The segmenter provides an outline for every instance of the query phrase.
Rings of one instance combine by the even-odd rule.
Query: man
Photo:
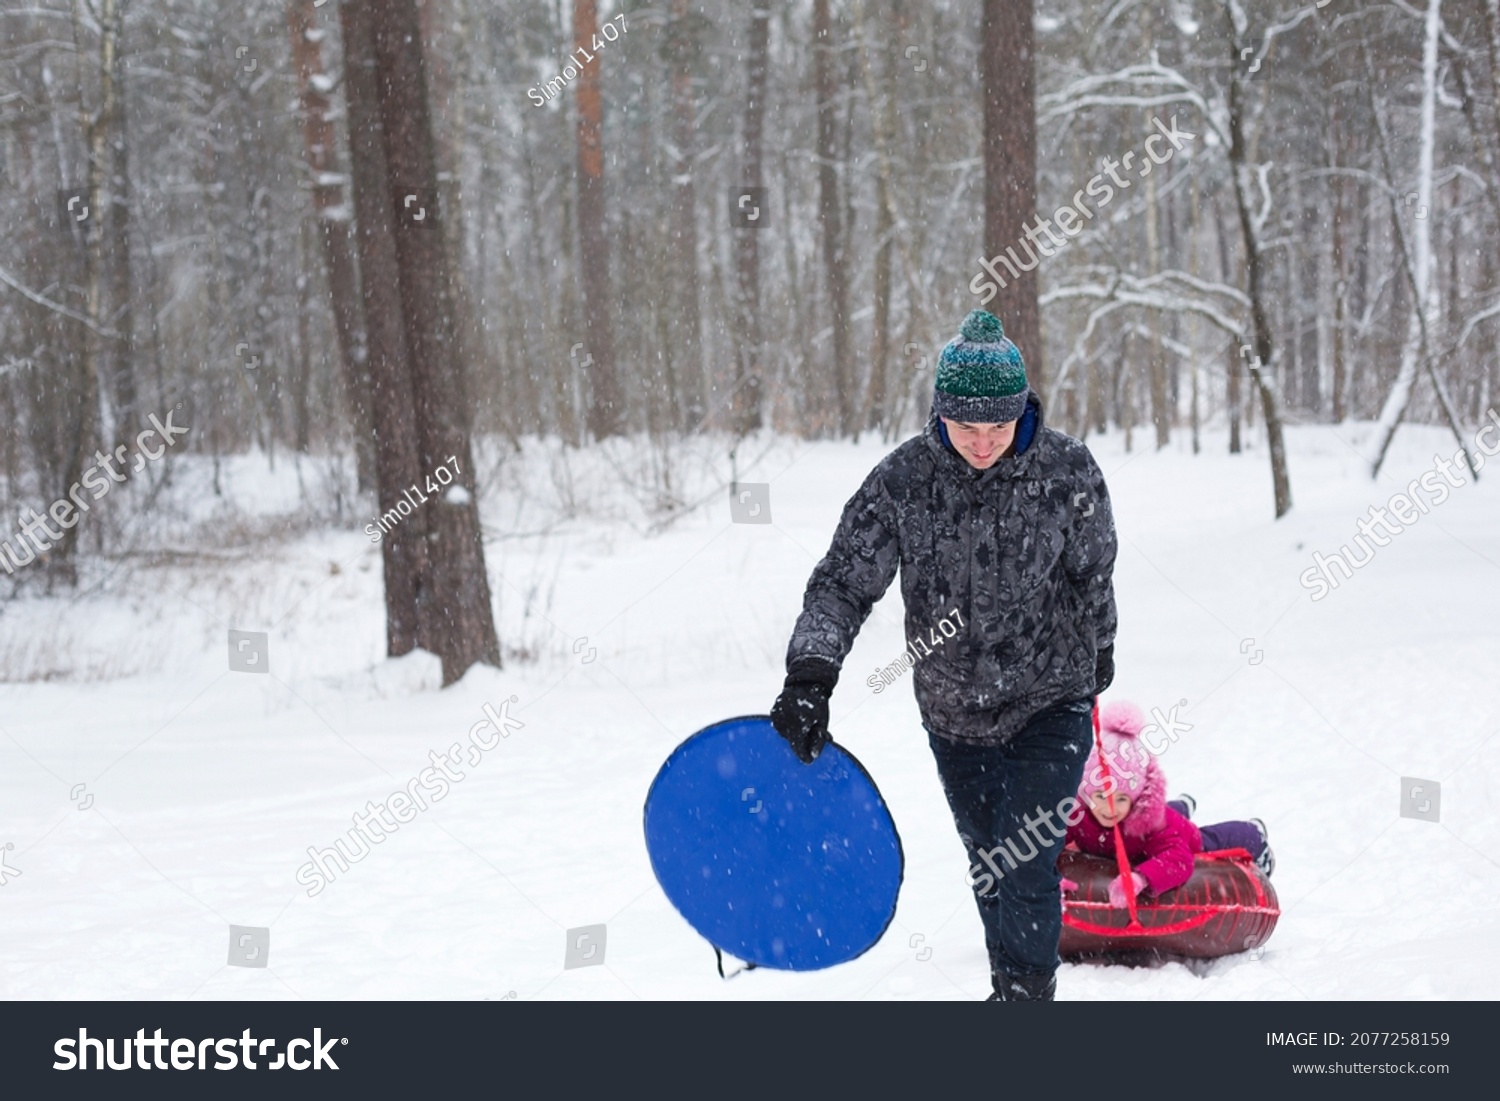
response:
[[[932,413],[923,434],[900,445],[877,466],[846,506],[829,551],[813,572],[787,652],[787,681],[771,712],[773,724],[803,761],[811,764],[827,741],[828,701],[855,635],[900,568],[907,636],[922,641],[913,687],[949,805],[966,850],[989,953],[995,1000],[1052,1000],[1062,919],[1056,858],[1066,824],[1042,829],[1062,801],[1075,794],[1092,741],[1092,701],[1112,680],[1116,617],[1111,578],[1117,541],[1103,475],[1083,443],[1043,426],[1040,402],[1028,388],[1023,360],[994,315],[975,310],[939,357]],[[951,638],[931,630],[945,618],[958,629]]]

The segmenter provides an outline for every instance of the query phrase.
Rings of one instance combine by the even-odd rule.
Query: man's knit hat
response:
[[[1028,387],[1024,363],[1016,346],[1005,338],[1001,321],[988,311],[974,310],[965,318],[958,335],[943,348],[937,364],[933,407],[940,416],[967,423],[1005,423],[1018,420],[1025,409]]]

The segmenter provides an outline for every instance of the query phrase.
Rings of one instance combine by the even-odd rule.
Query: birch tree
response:
[[[1400,240],[1403,264],[1413,297],[1399,373],[1385,401],[1376,426],[1376,450],[1371,462],[1371,478],[1377,478],[1393,437],[1410,404],[1418,370],[1425,368],[1473,477],[1478,480],[1478,472],[1451,401],[1432,364],[1432,349],[1441,315],[1433,269],[1431,215],[1435,208],[1434,175],[1436,132],[1437,67],[1442,0],[1429,0],[1424,24],[1423,89],[1417,169],[1416,215],[1411,244],[1408,248],[1398,208],[1392,203]],[[1388,158],[1388,145],[1383,124],[1380,129],[1382,155]],[[1379,124],[1379,106],[1372,101],[1372,108]]]

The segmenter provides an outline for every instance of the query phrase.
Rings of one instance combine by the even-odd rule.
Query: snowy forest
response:
[[[1360,768],[1395,822],[1395,776],[1452,777],[1445,815],[1492,732],[1498,526],[1481,442],[1500,392],[1500,0],[248,0],[0,0],[0,467],[0,690],[4,697],[6,904],[36,899],[12,927],[33,967],[0,982],[12,994],[249,997],[195,922],[276,927],[271,996],[701,996],[701,951],[653,889],[638,841],[639,798],[670,746],[720,716],[768,709],[805,579],[864,472],[927,421],[937,355],[971,309],[1000,316],[1053,427],[1086,441],[1110,478],[1121,536],[1119,686],[1236,730],[1232,701],[1286,709],[1259,768],[1329,724],[1323,773]],[[431,812],[386,870],[309,900],[290,874],[364,798],[361,775],[387,786],[507,696],[529,728],[508,735],[485,810]],[[1315,963],[1314,943],[1345,919],[1321,888],[1365,850],[1354,839],[1297,872],[1295,846],[1327,828],[1327,811],[1282,827],[1283,893],[1320,932],[1285,932],[1282,970],[1219,972],[1218,996],[1404,996],[1428,980],[1386,986],[1351,956]],[[408,949],[435,967],[421,976],[369,963],[405,957],[355,914],[355,891],[431,875],[456,906],[517,908],[496,986],[442,944],[442,925]],[[1296,575],[1347,537],[1363,505],[1454,449],[1471,487],[1381,560],[1314,605]],[[927,830],[939,896],[973,924],[953,838],[921,743],[884,763],[868,734],[849,739],[887,786],[892,805],[924,808],[908,844],[908,897],[921,882]],[[887,963],[865,960],[832,994],[954,997],[978,934],[965,924],[946,958],[938,918],[904,913]],[[1395,649],[1351,674],[1342,647],[1373,644],[1394,607],[1449,651],[1406,687],[1452,685],[1429,761],[1379,724],[1408,706]],[[145,898],[117,937],[180,921],[125,969],[100,971],[108,939],[61,965],[46,907]],[[1470,834],[1446,819],[1423,862],[1462,877],[1475,914],[1496,903],[1495,828],[1473,803]],[[1316,799],[1311,780],[1286,783],[1188,745],[1166,764],[1289,818]],[[560,975],[550,937],[619,911],[610,994]],[[881,605],[833,704],[850,733],[857,683],[901,648],[900,611]],[[912,741],[916,711],[895,692],[858,702],[887,742]],[[265,844],[247,867],[221,867],[204,838],[233,836],[249,816]],[[734,486],[768,484],[765,531],[729,516]],[[292,958],[298,939],[359,944],[330,966]],[[949,973],[902,961],[920,927]],[[1492,998],[1480,977],[1444,975],[1431,989]],[[586,893],[564,873],[583,859],[610,865]],[[128,868],[85,888],[78,877],[107,859]],[[164,962],[201,934],[207,962]],[[566,761],[582,779],[564,796],[550,770]],[[564,799],[573,837],[547,831]],[[344,925],[307,910],[346,904]],[[830,996],[799,976],[796,996]]]

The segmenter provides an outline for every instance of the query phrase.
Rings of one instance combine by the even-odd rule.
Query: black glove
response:
[[[1114,676],[1113,645],[1098,650],[1096,657],[1096,667],[1094,692],[1096,696],[1101,695],[1112,683]]]
[[[809,669],[805,667],[789,673],[781,693],[773,704],[770,715],[773,726],[779,735],[786,740],[798,758],[805,764],[812,764],[828,742],[829,698],[837,678],[837,672],[822,666]]]

